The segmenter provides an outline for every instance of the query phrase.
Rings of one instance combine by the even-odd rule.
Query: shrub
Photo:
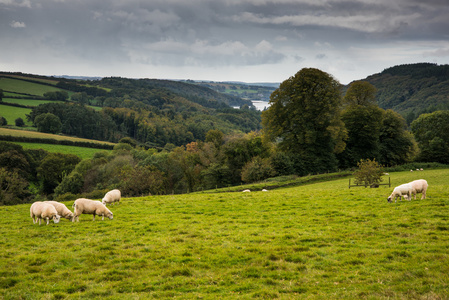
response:
[[[241,177],[244,182],[254,182],[262,180],[273,176],[275,172],[274,171],[269,160],[270,159],[263,159],[257,155],[249,162],[243,167]]]
[[[25,124],[24,120],[23,119],[19,117],[19,119],[18,117],[15,121],[15,125],[19,127],[23,127]]]
[[[374,186],[381,182],[381,178],[383,174],[383,167],[379,163],[374,160],[367,159],[365,160],[361,159],[357,164],[359,168],[354,174],[355,178],[355,184],[362,184],[366,186]]]

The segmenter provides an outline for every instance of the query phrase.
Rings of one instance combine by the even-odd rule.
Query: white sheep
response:
[[[412,193],[414,196],[415,201],[416,199],[416,194],[418,193],[422,193],[422,198],[420,199],[425,199],[426,197],[426,193],[428,186],[428,185],[427,181],[423,179],[418,179],[420,180],[416,180],[409,183],[412,187]]]
[[[410,201],[413,188],[411,184],[407,183],[405,184],[400,185],[396,187],[395,187],[392,193],[387,199],[388,202],[392,202],[392,199],[394,199],[396,203],[396,198],[399,197],[400,200],[402,196]]]
[[[33,220],[33,224],[37,223],[36,218],[37,218],[40,226],[41,222],[41,218],[47,221],[47,225],[49,224],[49,220],[52,219],[54,223],[58,223],[60,221],[60,217],[57,212],[54,206],[50,204],[39,201],[37,201],[32,204],[30,208],[30,216]]]
[[[93,214],[93,221],[95,221],[95,215],[102,216],[103,221],[105,216],[112,220],[113,218],[113,213],[104,205],[103,205],[101,201],[92,200],[84,198],[80,198],[75,201],[73,205],[74,209],[74,217],[72,220],[73,222],[78,221],[81,214]]]
[[[246,189],[241,192],[252,192],[248,189]]]
[[[121,192],[117,188],[106,193],[102,200],[102,202],[105,206],[108,203],[112,203],[119,202],[121,198]]]
[[[73,212],[68,209],[64,204],[56,201],[44,201],[44,203],[46,203],[50,204],[54,206],[58,214],[59,215],[71,221],[72,221],[74,216]]]

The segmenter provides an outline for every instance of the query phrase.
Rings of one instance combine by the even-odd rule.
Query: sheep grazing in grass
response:
[[[58,215],[71,221],[72,221],[74,216],[73,212],[68,209],[64,204],[56,201],[44,201],[44,203],[46,203],[50,204],[54,206],[58,214]]]
[[[113,213],[104,205],[99,201],[82,198],[76,199],[73,205],[74,209],[74,217],[72,220],[73,222],[78,221],[81,214],[93,214],[93,221],[95,221],[95,215],[102,216],[103,221],[105,216],[112,220],[113,218]]]
[[[426,197],[426,193],[428,186],[428,185],[427,181],[423,179],[418,179],[420,180],[416,180],[409,183],[412,187],[412,193],[414,196],[415,201],[416,199],[416,195],[417,193],[421,193],[422,195],[421,199],[425,199]]]
[[[387,199],[388,202],[392,202],[393,198],[395,201],[395,203],[398,196],[401,201],[402,196],[410,201],[413,188],[411,184],[407,183],[399,186],[395,187],[392,193]]]
[[[113,205],[116,201],[118,204],[121,198],[121,192],[117,188],[106,193],[102,200],[102,203],[105,205],[109,203],[113,203]]]
[[[241,192],[252,192],[248,189],[246,189]]]
[[[57,211],[53,205],[46,203],[38,201],[32,204],[30,208],[30,215],[33,220],[33,224],[37,223],[36,218],[37,218],[40,226],[41,222],[41,218],[47,221],[47,225],[49,224],[49,220],[52,219],[54,223],[58,223],[60,221],[60,217],[57,212]]]

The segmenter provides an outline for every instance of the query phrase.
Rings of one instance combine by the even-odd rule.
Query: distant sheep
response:
[[[392,202],[393,198],[395,201],[395,203],[398,196],[401,201],[402,196],[403,196],[410,201],[412,193],[413,188],[411,184],[407,183],[399,186],[395,187],[392,193],[387,199],[388,202]]]
[[[58,215],[71,221],[73,220],[74,214],[62,203],[55,201],[44,201],[44,203],[46,203],[50,204],[54,206],[58,214]]]
[[[248,189],[246,189],[241,192],[252,192]]]
[[[104,205],[117,202],[117,203],[119,202],[121,198],[121,192],[117,188],[106,193],[102,200],[102,202]]]
[[[33,224],[36,224],[36,217],[40,226],[41,222],[41,218],[47,221],[47,225],[49,224],[49,220],[52,219],[55,224],[59,222],[60,221],[60,217],[57,212],[54,206],[50,204],[38,201],[32,204],[30,208],[30,216],[33,220]]]
[[[269,190],[265,189],[262,189],[263,192],[267,192]]]
[[[414,196],[415,201],[416,199],[416,194],[418,193],[422,193],[422,195],[421,199],[425,199],[426,197],[426,193],[428,186],[428,185],[427,181],[423,179],[418,179],[420,180],[416,180],[409,183],[412,187],[412,193]]]
[[[113,213],[104,205],[99,201],[82,198],[76,199],[73,205],[74,209],[74,215],[73,222],[78,221],[81,214],[93,214],[93,221],[95,221],[95,215],[102,216],[103,221],[105,216],[112,220],[113,218]]]

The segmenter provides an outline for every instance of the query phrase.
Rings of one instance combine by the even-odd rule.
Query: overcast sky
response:
[[[118,76],[132,78],[151,78],[259,82],[281,82],[305,67],[314,67],[329,73],[344,84],[361,79],[395,65],[422,62],[449,64],[449,0],[223,0],[0,0],[0,70],[46,75]]]

